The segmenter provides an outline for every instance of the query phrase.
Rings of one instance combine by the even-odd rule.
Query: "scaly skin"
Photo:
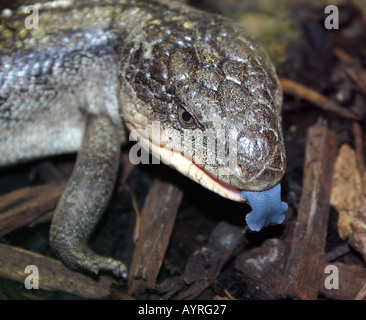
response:
[[[182,173],[209,189],[232,200],[240,201],[240,190],[260,191],[268,189],[279,183],[284,173],[286,158],[282,134],[280,109],[282,102],[281,88],[273,66],[260,46],[239,26],[220,16],[202,12],[173,1],[119,0],[88,1],[84,0],[64,0],[51,3],[43,1],[40,8],[39,30],[26,30],[24,26],[25,14],[20,10],[1,14],[0,36],[0,166],[6,166],[36,158],[80,150],[74,173],[57,209],[51,228],[51,244],[63,261],[70,266],[91,271],[110,270],[120,275],[126,275],[124,264],[120,262],[95,255],[84,245],[108,202],[117,170],[118,145],[126,140],[124,126],[141,137],[141,144]],[[202,139],[200,153],[197,148],[199,134],[214,139],[214,144]],[[154,121],[160,121],[159,140],[153,128]],[[195,139],[177,143],[187,134],[195,134]],[[232,155],[229,148],[233,140],[237,153]],[[187,150],[193,151],[193,159],[187,155]],[[220,146],[224,152],[216,152]]]

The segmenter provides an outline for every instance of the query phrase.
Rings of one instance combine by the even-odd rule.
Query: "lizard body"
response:
[[[11,165],[36,158],[79,150],[77,162],[71,179],[58,205],[51,227],[51,244],[63,261],[69,266],[94,272],[109,270],[126,277],[126,268],[122,262],[110,258],[98,256],[87,248],[86,241],[108,203],[118,168],[119,145],[127,140],[126,128],[140,138],[140,144],[182,173],[207,188],[234,201],[241,201],[241,190],[265,192],[280,182],[284,173],[286,158],[281,125],[282,92],[274,68],[265,52],[241,27],[218,15],[203,13],[178,2],[137,0],[59,0],[39,3],[39,28],[29,30],[24,27],[25,14],[23,10],[6,10],[1,13],[0,37],[0,166]],[[153,123],[160,123],[158,140],[154,132]],[[196,134],[189,140],[183,140],[187,132]],[[230,141],[234,141],[234,157],[230,152]],[[199,133],[204,136],[198,153]],[[265,223],[260,222],[255,228],[260,229]],[[222,153],[217,152],[219,145],[224,149]],[[210,137],[214,137],[214,144],[209,144]],[[189,157],[186,152],[192,150],[194,154]]]

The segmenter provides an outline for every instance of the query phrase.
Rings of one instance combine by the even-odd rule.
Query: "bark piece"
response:
[[[23,283],[29,274],[25,272],[25,268],[29,265],[33,265],[38,268],[39,276],[39,289],[50,291],[59,291],[75,295],[86,298],[100,299],[106,297],[110,294],[110,288],[113,282],[115,282],[113,278],[101,274],[96,280],[90,277],[75,271],[70,270],[59,261],[30,251],[4,244],[0,244],[0,278],[6,278]]]
[[[156,285],[156,280],[160,270],[175,222],[177,213],[184,193],[177,187],[167,182],[156,180],[150,190],[143,208],[141,215],[140,234],[136,244],[131,265],[129,279],[129,294],[136,294],[141,293],[147,288],[154,288]]]
[[[12,231],[30,224],[38,219],[42,216],[54,210],[66,186],[66,182],[59,184],[54,184],[54,183],[43,185],[23,188],[4,195],[0,197],[0,237],[1,237]]]
[[[348,240],[353,247],[360,252],[366,262],[366,175],[365,164],[363,156],[363,149],[362,132],[359,124],[354,123],[353,128],[356,150],[354,150],[347,144],[341,146],[336,162],[333,178],[333,184],[331,198],[331,203],[339,213],[338,226],[338,230],[341,237]]]
[[[360,252],[363,258],[366,263],[366,168],[365,161],[363,155],[363,146],[362,131],[361,127],[358,123],[354,123],[352,127],[355,141],[356,153],[356,160],[358,171],[361,177],[361,192],[359,200],[359,205],[353,219],[350,220],[351,227],[353,232],[350,236],[349,240],[350,244]]]
[[[340,148],[335,164],[334,171],[330,202],[333,207],[338,211],[338,231],[341,238],[344,239],[348,238],[353,232],[349,220],[354,219],[360,204],[362,188],[361,187],[361,176],[357,169],[355,151],[347,144],[343,144]]]
[[[321,276],[322,256],[325,248],[328,217],[330,208],[329,203],[334,160],[336,156],[336,152],[337,140],[335,134],[330,131],[324,121],[320,120],[316,124],[308,130],[307,137],[303,189],[296,223],[292,238],[289,256],[287,261],[280,291],[283,297],[290,297],[304,299],[316,299],[318,295],[318,283]]]
[[[342,263],[334,263],[330,264],[326,264],[321,268],[322,272],[322,276],[319,282],[319,292],[327,298],[344,300],[355,299],[364,299],[366,298],[364,290],[366,283],[366,269],[356,265],[349,265]],[[330,266],[331,268],[325,272],[327,266]]]

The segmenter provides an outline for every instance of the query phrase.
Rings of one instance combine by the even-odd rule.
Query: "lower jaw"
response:
[[[181,153],[156,144],[142,135],[141,134],[139,144],[144,148],[152,153],[152,155],[161,160],[163,163],[172,167],[179,172],[192,180],[198,183],[209,190],[216,193],[225,198],[238,202],[244,202],[241,199],[241,191],[235,188],[226,185],[213,177],[191,160],[185,157]]]

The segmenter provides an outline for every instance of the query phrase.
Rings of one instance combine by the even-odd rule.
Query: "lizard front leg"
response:
[[[120,261],[107,257],[97,255],[86,245],[90,235],[105,210],[113,190],[118,169],[120,150],[120,140],[118,134],[118,128],[109,117],[89,115],[87,121],[83,140],[71,178],[58,204],[51,224],[50,237],[51,245],[56,253],[65,264],[74,269],[83,269],[98,274],[100,270],[112,271],[117,276],[127,277],[127,270],[125,265]]]

